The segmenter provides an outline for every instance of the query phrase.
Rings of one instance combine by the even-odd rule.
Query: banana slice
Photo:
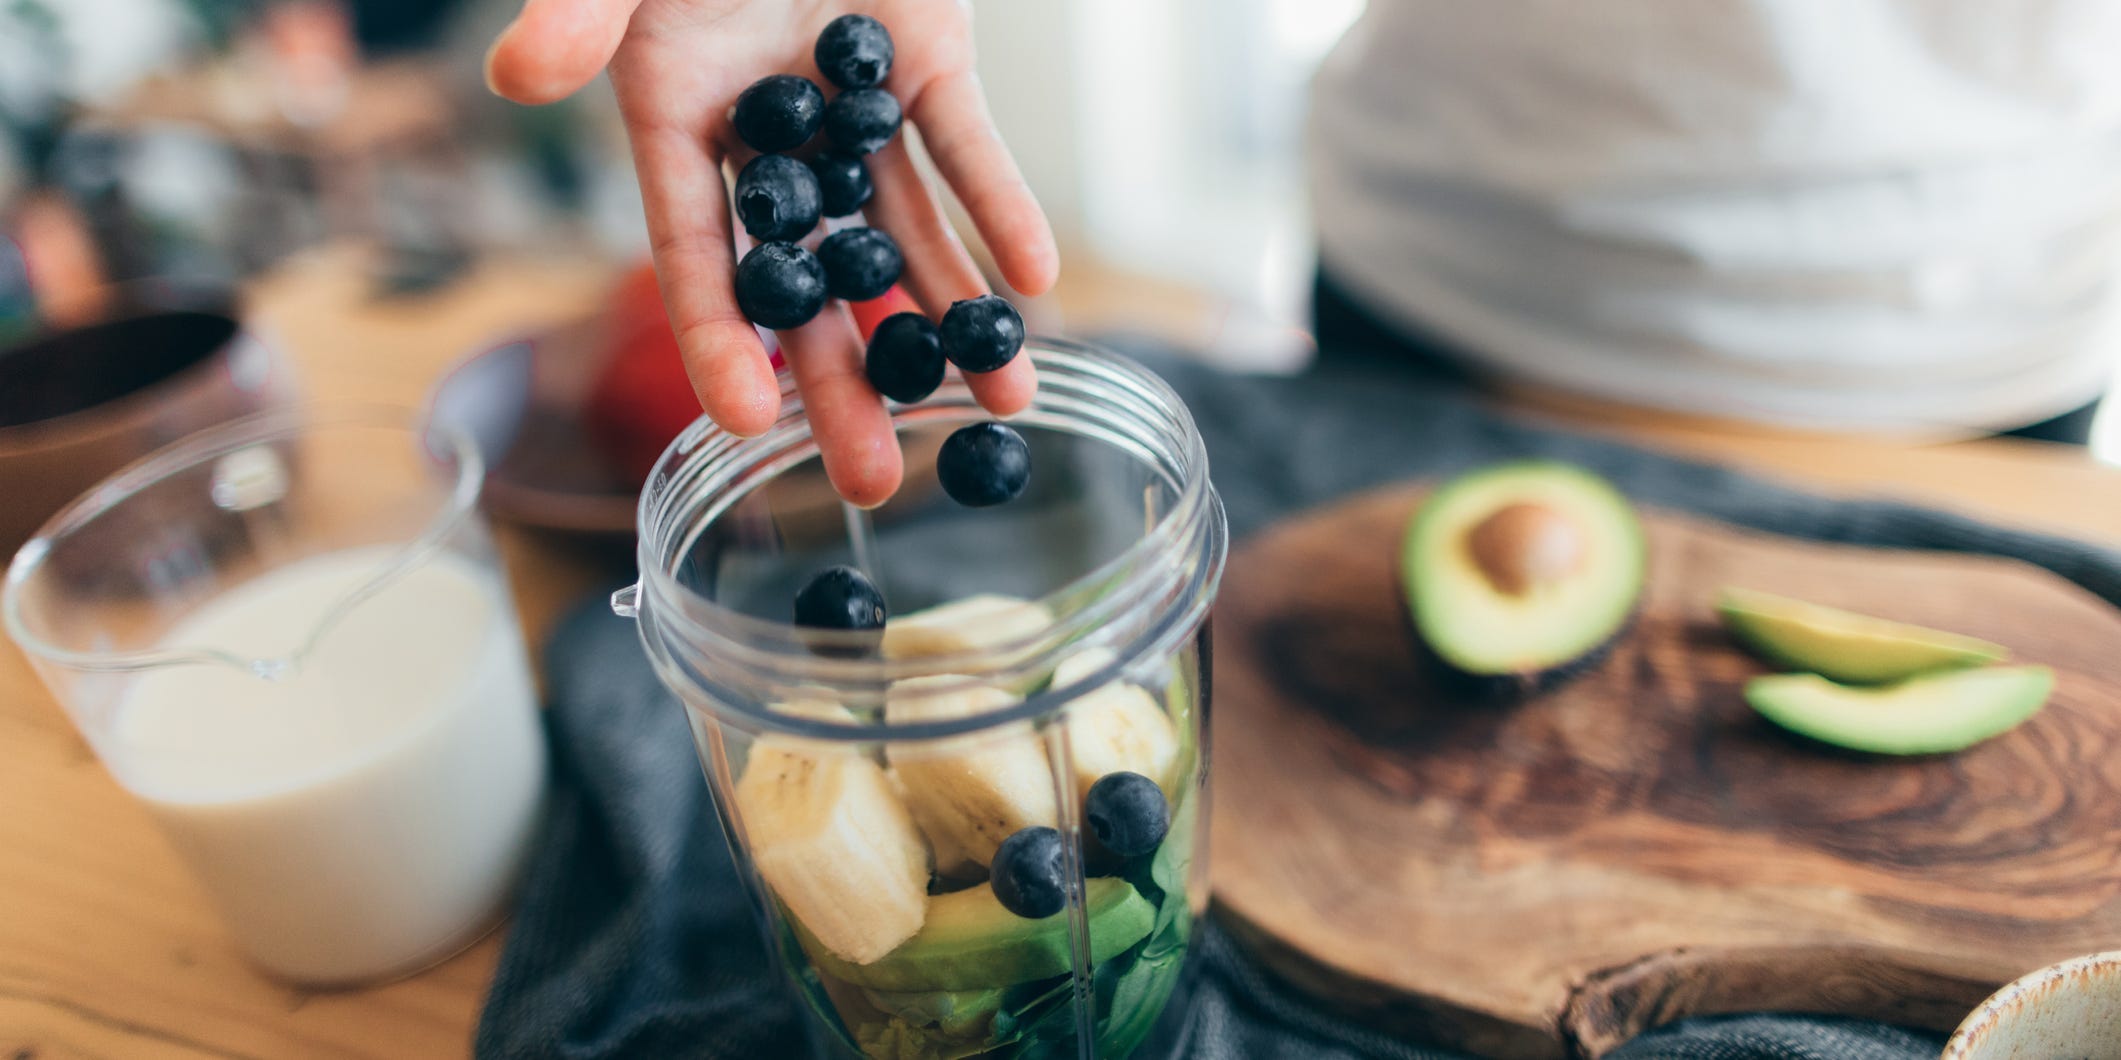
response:
[[[1148,777],[1168,790],[1180,745],[1171,720],[1154,696],[1137,685],[1115,680],[1080,695],[1066,707],[1068,732],[1078,791],[1085,792],[1100,778],[1112,772],[1131,771]],[[1088,648],[1062,661],[1053,672],[1052,688],[1058,689],[1078,683],[1113,664],[1117,656],[1104,648]]]
[[[784,907],[816,941],[838,958],[866,965],[886,955],[921,929],[927,909],[928,853],[920,832],[883,768],[851,746],[770,734],[755,741],[735,791],[735,801],[759,872]],[[801,703],[776,707],[791,713],[851,718],[845,709],[832,704]]]
[[[887,621],[880,650],[887,659],[923,658],[984,650],[1031,636],[1055,621],[1051,611],[1038,604],[1017,598],[994,594],[978,594]],[[1013,691],[1024,693],[1037,686],[1042,675],[1032,675]],[[997,665],[1005,665],[1011,660],[1001,659]]]
[[[1023,827],[1058,823],[1053,778],[1041,741],[1025,726],[1012,731],[988,732],[923,744],[901,744],[889,752],[892,767],[906,791],[908,809],[937,852],[937,866],[962,867],[944,859],[957,858],[988,866],[999,843]],[[1003,709],[1019,698],[999,689],[973,684],[962,675],[940,675],[899,681],[886,696],[886,721],[895,724],[966,717]]]

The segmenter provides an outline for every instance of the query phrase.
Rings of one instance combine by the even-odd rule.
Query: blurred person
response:
[[[1322,347],[1367,345],[1484,377],[1634,405],[1805,428],[1946,436],[1998,431],[2083,442],[2121,347],[2121,4],[2110,0],[1992,3],[1949,0],[1372,0],[1315,79],[1309,160],[1322,259],[1315,308]]]
[[[2111,373],[2121,325],[2115,282],[2121,244],[2121,71],[2104,46],[2121,37],[2121,4],[2098,0],[1984,6],[1950,0],[1495,0],[1375,0],[1318,77],[1311,148],[1321,253],[1318,309],[1322,346],[1379,345],[1420,361],[1626,404],[1808,428],[1946,436],[2002,430],[2081,441]],[[499,94],[526,104],[561,99],[608,65],[633,148],[665,298],[699,399],[718,424],[743,435],[765,428],[779,406],[765,353],[733,301],[734,252],[722,166],[744,159],[726,120],[735,95],[761,75],[811,69],[809,47],[822,24],[849,10],[873,14],[893,28],[901,49],[890,83],[1017,290],[1037,294],[1058,271],[1050,229],[990,124],[973,72],[964,7],[953,0],[775,3],[758,0],[530,0],[489,53],[488,79]],[[884,408],[861,376],[859,340],[837,311],[784,336],[834,484],[857,504],[888,498],[902,471]],[[898,140],[879,159],[873,219],[907,247],[909,288],[930,312],[985,289]],[[983,404],[1003,416],[1028,404],[1034,382],[1023,361],[977,382]]]
[[[937,170],[963,203],[1011,287],[1027,296],[1043,293],[1057,279],[1058,255],[1050,225],[994,128],[974,71],[968,9],[959,0],[530,0],[497,38],[487,60],[488,83],[503,97],[532,105],[569,96],[607,68],[629,136],[663,297],[697,396],[715,423],[740,436],[763,432],[779,414],[779,387],[762,340],[735,304],[733,234],[723,168],[748,158],[727,118],[738,93],[763,76],[793,72],[822,81],[811,54],[817,35],[835,16],[869,14],[891,30],[897,54],[884,86],[898,98]],[[842,496],[859,506],[879,505],[898,489],[904,466],[888,413],[862,372],[862,342],[845,308],[835,305],[810,322],[780,335],[795,383],[804,397],[828,476]],[[902,285],[934,317],[952,302],[988,293],[986,281],[953,230],[900,135],[868,159],[876,191],[863,213],[898,242],[906,262]],[[968,379],[978,402],[999,417],[1027,408],[1037,385],[1029,358],[1019,356],[1003,369]]]

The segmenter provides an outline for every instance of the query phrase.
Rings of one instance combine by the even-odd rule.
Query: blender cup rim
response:
[[[1034,422],[1060,382],[1076,377],[1089,383],[1133,389],[1123,399],[1140,420],[1164,420],[1168,462],[1176,466],[1177,499],[1140,538],[1112,557],[1040,597],[1037,602],[1088,600],[1049,627],[969,652],[911,659],[837,658],[812,653],[808,644],[856,640],[861,635],[810,630],[738,612],[690,590],[661,560],[683,555],[684,542],[666,548],[680,534],[688,541],[761,482],[817,456],[800,398],[784,373],[782,415],[768,431],[748,439],[734,438],[701,416],[664,450],[638,501],[637,584],[614,595],[614,607],[636,618],[642,640],[658,669],[675,668],[710,691],[723,687],[710,675],[672,659],[671,640],[712,647],[723,663],[738,659],[767,663],[787,658],[830,691],[835,683],[877,692],[902,678],[975,672],[989,679],[996,660],[1035,661],[1063,649],[1098,645],[1115,650],[1118,660],[1062,690],[1048,688],[1006,708],[962,718],[914,723],[857,720],[844,722],[778,712],[746,695],[728,692],[711,696],[719,706],[762,730],[829,740],[926,739],[959,735],[1039,717],[1086,690],[1113,679],[1135,659],[1178,639],[1211,601],[1227,550],[1227,522],[1209,476],[1208,455],[1189,411],[1165,381],[1131,358],[1073,340],[1033,335],[1023,349],[1039,355],[1042,385],[1032,407],[1011,420]],[[902,429],[981,415],[961,377],[953,375],[926,403],[890,408],[895,428]],[[1120,644],[1096,633],[1141,595],[1120,589],[1149,590],[1191,601],[1189,605],[1169,608]],[[700,487],[711,471],[731,480],[717,493]],[[1152,452],[1137,454],[1164,471]],[[801,691],[804,681],[789,681],[790,693]],[[1205,555],[1191,555],[1205,538]]]
[[[448,499],[415,537],[404,543],[393,560],[346,594],[348,601],[368,594],[422,560],[476,510],[485,475],[485,464],[474,440],[459,427],[423,422],[415,409],[386,403],[310,401],[254,413],[191,433],[138,458],[98,481],[51,516],[14,554],[0,583],[0,625],[26,654],[42,662],[90,672],[126,672],[197,663],[221,664],[247,670],[252,662],[214,649],[134,649],[118,651],[78,651],[58,646],[35,633],[23,611],[25,589],[50,556],[53,543],[178,472],[262,444],[336,428],[376,428],[401,430],[431,453],[456,463]],[[327,612],[327,622],[342,608]]]

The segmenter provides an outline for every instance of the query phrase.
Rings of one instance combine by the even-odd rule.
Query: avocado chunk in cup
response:
[[[2007,650],[2000,645],[1960,635],[1892,621],[1749,589],[1729,588],[1722,593],[1717,607],[1724,624],[1747,646],[1770,661],[1844,683],[1867,684],[1899,681],[1925,673],[1983,665],[2006,658]]]
[[[1845,749],[1889,755],[1937,754],[1960,750],[2011,730],[2041,710],[2054,686],[2054,673],[2044,666],[2016,666],[1953,671],[1914,678],[1896,685],[1880,687],[1841,686],[1813,673],[1758,677],[1745,686],[1746,701],[1764,717],[1793,732]]]
[[[1484,694],[1526,694],[1558,683],[1589,665],[1625,629],[1644,586],[1647,542],[1631,505],[1613,486],[1587,470],[1556,462],[1524,461],[1473,471],[1443,485],[1426,500],[1410,524],[1401,549],[1401,579],[1415,628],[1440,662]]]
[[[841,959],[797,928],[805,950],[819,971],[864,988],[898,993],[981,990],[1066,974],[1071,970],[1069,919],[1065,912],[1036,920],[1022,918],[1003,907],[986,884],[933,897],[922,929],[890,953],[869,964],[857,964]],[[1139,942],[1153,927],[1157,909],[1122,879],[1100,878],[1087,881],[1085,893],[1093,962],[1106,960]]]

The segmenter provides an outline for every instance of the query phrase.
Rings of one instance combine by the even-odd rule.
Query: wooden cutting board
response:
[[[1465,705],[1439,691],[1407,622],[1396,575],[1399,538],[1420,494],[1408,487],[1363,496],[1258,534],[1231,556],[1215,616],[1213,883],[1236,931],[1288,979],[1371,1021],[1492,1057],[1598,1056],[1648,1027],[1698,1013],[1769,1010],[1847,1013],[1948,1031],[1992,989],[2023,972],[2070,955],[2121,947],[2121,616],[2085,590],[2028,565],[1983,557],[1823,546],[1650,511],[1651,575],[1637,622],[1601,664],[1564,688],[1512,706]],[[1721,633],[1711,603],[1722,585],[1749,586],[1992,639],[2058,671],[2057,693],[2046,710],[2015,732],[1954,756],[1891,760],[1844,753],[1784,734],[1749,711],[1739,688],[1763,668]]]

